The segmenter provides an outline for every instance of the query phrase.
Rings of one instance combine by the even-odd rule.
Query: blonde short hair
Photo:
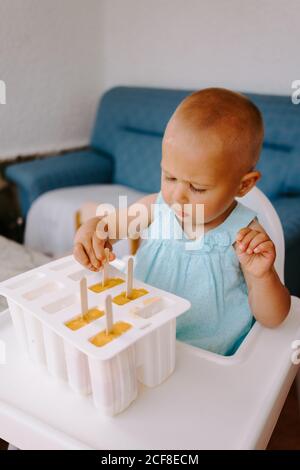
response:
[[[226,136],[225,148],[228,147],[229,151],[235,153],[240,167],[245,171],[249,171],[254,168],[259,158],[263,141],[264,133],[263,119],[260,111],[252,101],[242,94],[222,88],[208,88],[194,92],[181,102],[174,114],[182,121],[196,131],[215,129]]]

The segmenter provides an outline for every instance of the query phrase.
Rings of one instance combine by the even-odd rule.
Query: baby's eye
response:
[[[168,181],[176,181],[176,178],[172,177],[165,176],[165,179]]]
[[[195,188],[191,183],[190,185],[190,189],[195,192],[204,192],[207,190],[205,189]]]

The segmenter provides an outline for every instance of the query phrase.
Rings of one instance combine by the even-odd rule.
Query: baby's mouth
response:
[[[184,211],[176,211],[176,214],[180,217],[185,217],[187,214],[186,215]]]
[[[188,213],[183,211],[184,210],[175,210],[175,214],[180,218],[182,219],[189,216],[189,214]]]
[[[184,207],[179,207],[181,206],[177,203],[174,203],[170,205],[170,206],[177,217],[178,216],[180,219],[189,218],[192,216],[191,210],[191,206],[190,208],[188,204],[187,210],[184,210]]]

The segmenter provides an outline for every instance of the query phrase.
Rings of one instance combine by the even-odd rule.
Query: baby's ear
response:
[[[246,195],[256,184],[259,179],[261,178],[261,173],[256,170],[254,171],[249,172],[243,176],[240,182],[239,188],[238,190],[237,197],[242,197]]]

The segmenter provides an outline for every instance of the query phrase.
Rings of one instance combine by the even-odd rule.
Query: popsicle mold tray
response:
[[[175,364],[176,318],[191,306],[187,300],[133,279],[133,289],[141,289],[143,295],[123,305],[119,305],[113,302],[113,324],[121,322],[127,326],[121,335],[101,346],[92,340],[105,331],[105,298],[109,294],[114,298],[126,290],[125,274],[111,264],[109,278],[118,278],[125,281],[103,291],[91,290],[90,287],[102,282],[102,272],[95,273],[85,269],[74,260],[70,255],[9,279],[0,284],[0,294],[6,297],[17,337],[23,351],[27,352],[33,361],[46,367],[53,376],[67,381],[72,389],[82,394],[92,394],[94,404],[103,413],[111,416],[121,412],[138,396],[138,381],[149,387],[159,386],[173,371]],[[93,321],[72,329],[68,325],[81,314],[79,281],[86,275],[88,290],[88,307],[98,314]]]

